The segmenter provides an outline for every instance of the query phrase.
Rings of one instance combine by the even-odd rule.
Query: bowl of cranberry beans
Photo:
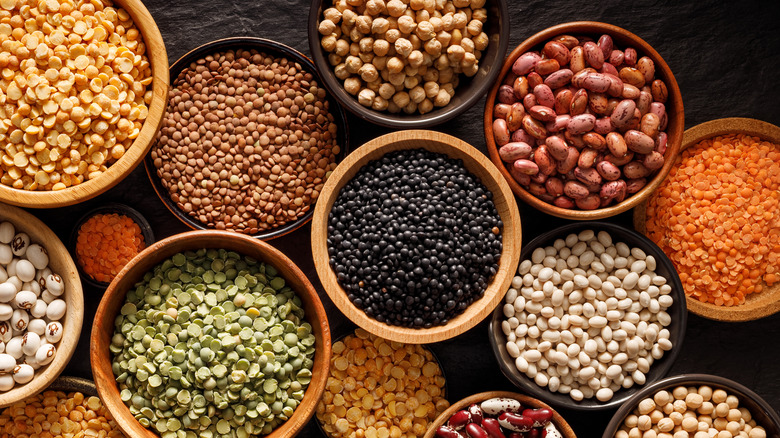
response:
[[[558,413],[541,401],[521,394],[499,391],[490,391],[469,396],[455,403],[438,417],[425,434],[424,438],[576,438],[572,429]]]
[[[610,217],[632,208],[652,193],[666,177],[680,148],[684,126],[683,102],[677,82],[665,61],[647,42],[620,27],[598,22],[572,22],[551,27],[536,34],[519,45],[508,57],[496,82],[488,95],[484,116],[485,136],[491,160],[497,165],[515,193],[526,203],[543,212],[566,219],[589,220]]]

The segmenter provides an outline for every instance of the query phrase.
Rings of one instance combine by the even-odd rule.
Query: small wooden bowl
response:
[[[510,28],[510,19],[507,0],[487,0],[484,7],[488,16],[484,31],[488,35],[490,42],[479,61],[479,71],[470,79],[461,74],[459,84],[451,101],[445,106],[424,114],[391,113],[387,111],[378,111],[362,105],[357,101],[357,97],[345,91],[343,81],[335,77],[334,68],[328,60],[328,54],[321,46],[322,35],[317,30],[323,11],[334,4],[334,0],[312,0],[308,20],[309,48],[320,75],[325,80],[324,84],[332,95],[351,113],[363,120],[383,126],[398,129],[409,129],[429,127],[443,123],[463,113],[483,97],[498,75],[499,67],[508,47]]]
[[[325,291],[338,308],[352,321],[369,332],[389,340],[407,343],[428,343],[441,341],[459,335],[483,320],[501,300],[507,290],[519,262],[521,235],[520,217],[516,203],[509,187],[493,165],[481,152],[459,139],[439,132],[420,130],[410,130],[391,133],[371,140],[353,152],[335,169],[323,188],[320,198],[315,208],[311,239],[314,264]],[[339,284],[336,276],[329,264],[327,241],[328,218],[332,207],[341,190],[365,164],[392,151],[421,148],[457,159],[461,159],[465,167],[480,180],[493,195],[493,201],[503,223],[503,246],[497,273],[480,299],[472,303],[466,310],[443,325],[425,329],[417,329],[390,325],[378,321],[368,316],[351,302]]]
[[[117,184],[139,165],[150,148],[160,127],[168,98],[168,61],[166,49],[160,32],[153,18],[141,0],[114,0],[115,5],[123,8],[128,12],[140,33],[146,46],[146,54],[151,65],[153,81],[147,89],[153,91],[153,97],[148,109],[148,115],[138,136],[120,159],[114,163],[99,177],[60,191],[24,191],[0,184],[0,201],[19,206],[30,208],[50,208],[68,206],[90,199],[103,193]]]
[[[605,23],[590,21],[580,21],[561,24],[546,29],[527,39],[511,52],[502,69],[498,79],[488,93],[484,113],[484,129],[488,152],[493,162],[500,170],[514,192],[522,201],[543,212],[561,218],[573,220],[591,220],[607,218],[631,209],[649,196],[662,182],[670,170],[679,150],[684,128],[684,114],[682,97],[676,80],[672,72],[664,60],[653,47],[636,35],[620,27]],[[616,46],[622,49],[630,46],[636,49],[639,57],[646,55],[652,59],[655,65],[656,77],[664,81],[668,90],[668,98],[665,104],[668,117],[667,133],[668,139],[664,165],[640,191],[626,198],[623,202],[603,208],[592,210],[566,209],[548,203],[536,197],[514,180],[498,153],[498,148],[493,136],[493,111],[498,90],[514,63],[523,53],[534,50],[540,50],[544,43],[561,34],[592,36],[597,40],[603,33],[611,36]]]
[[[654,362],[646,376],[647,385],[665,376],[672,366],[677,356],[681,351],[687,324],[687,314],[682,285],[672,263],[659,247],[648,238],[638,232],[607,222],[579,222],[563,226],[538,236],[523,248],[521,260],[530,259],[535,248],[550,246],[557,238],[565,238],[568,234],[575,233],[590,229],[596,232],[605,231],[609,233],[615,243],[624,242],[631,248],[638,247],[656,259],[657,264],[656,273],[666,278],[668,283],[672,288],[673,304],[667,311],[673,320],[668,327],[673,348],[665,353],[661,359]],[[551,391],[547,388],[539,386],[535,381],[517,369],[514,358],[510,356],[506,348],[506,338],[500,325],[505,318],[503,311],[503,305],[499,305],[494,310],[489,327],[489,341],[502,373],[517,387],[558,407],[583,411],[591,411],[613,409],[620,405],[644,386],[635,385],[628,389],[622,388],[614,393],[613,399],[602,403],[594,397],[577,402],[568,395]]]
[[[713,320],[735,322],[756,320],[777,313],[780,309],[780,282],[770,287],[765,284],[762,292],[747,295],[744,304],[728,307],[702,302],[686,295],[688,310],[697,315]],[[776,144],[780,144],[780,127],[763,121],[747,118],[725,118],[714,120],[697,125],[685,131],[680,152],[706,139],[718,136],[732,134],[746,134],[758,137]],[[634,228],[640,232],[646,234],[648,197],[641,202],[634,210]],[[678,160],[672,160],[672,165]]]
[[[76,349],[81,332],[84,315],[84,304],[82,287],[76,266],[67,249],[54,232],[38,219],[32,215],[21,209],[0,203],[0,222],[9,221],[14,224],[17,232],[22,231],[29,235],[32,243],[37,243],[41,245],[47,250],[49,257],[49,265],[53,272],[61,276],[65,285],[65,291],[62,298],[67,304],[66,314],[62,321],[63,329],[63,337],[56,346],[57,351],[53,361],[48,365],[36,371],[32,381],[24,385],[18,385],[9,391],[0,392],[0,407],[7,406],[40,392],[54,381],[65,368]]]
[[[116,380],[112,370],[112,354],[109,349],[114,331],[114,320],[125,300],[126,294],[143,275],[155,266],[178,252],[203,248],[224,248],[272,265],[294,290],[303,303],[307,321],[311,324],[316,338],[315,346],[316,350],[312,372],[312,378],[302,401],[288,421],[279,426],[266,437],[277,438],[294,436],[311,418],[323,392],[328,374],[331,351],[331,339],[327,316],[315,289],[300,269],[280,251],[261,241],[240,234],[222,231],[194,231],[175,235],[155,243],[131,260],[108,287],[97,310],[91,334],[90,357],[94,379],[101,398],[119,426],[126,435],[136,437],[158,438],[157,433],[143,427],[134,417],[121,399]]]
[[[449,408],[437,417],[425,433],[424,438],[434,438],[438,428],[446,423],[453,414],[475,403],[479,403],[489,399],[498,397],[503,398],[510,398],[520,401],[524,408],[529,408],[536,409],[543,408],[550,409],[553,413],[553,417],[552,422],[565,438],[576,438],[574,431],[559,413],[545,403],[537,399],[519,393],[504,391],[489,391],[472,395],[452,404]]]
[[[204,44],[186,53],[170,66],[171,87],[181,72],[192,63],[207,56],[230,50],[256,50],[272,56],[284,57],[301,65],[306,71],[311,73],[321,88],[324,88],[324,82],[319,75],[314,63],[302,53],[284,44],[268,39],[252,37],[232,37],[217,40]],[[192,230],[206,230],[211,229],[195,217],[189,215],[174,202],[157,173],[151,154],[147,154],[144,164],[145,170],[155,192],[168,210],[178,219]],[[341,149],[336,158],[337,162],[346,157],[349,151],[349,129],[345,112],[332,95],[328,93],[329,111],[334,117],[334,122],[338,125],[337,142]],[[310,208],[307,212],[294,221],[281,226],[259,232],[251,236],[263,240],[270,240],[287,234],[294,231],[303,226],[311,220],[314,209]],[[169,102],[165,102],[166,109]]]
[[[687,387],[705,385],[709,386],[715,389],[723,389],[730,395],[736,395],[739,400],[739,407],[746,407],[759,426],[764,428],[769,438],[780,438],[780,418],[774,408],[754,392],[748,388],[732,380],[719,376],[703,374],[684,374],[664,379],[642,389],[625,402],[617,411],[603,433],[602,438],[613,438],[625,419],[639,404],[644,398],[650,398],[659,391],[664,390],[670,391],[676,387],[681,386]]]

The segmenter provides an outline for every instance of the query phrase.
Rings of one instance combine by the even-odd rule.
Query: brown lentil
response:
[[[41,438],[74,437],[99,437],[104,438],[125,437],[106,408],[98,397],[86,397],[80,392],[45,391],[3,409],[0,415],[0,438],[36,437]]]
[[[208,227],[252,234],[282,226],[299,218],[308,211],[317,198],[326,179],[335,167],[340,148],[336,141],[337,127],[330,112],[325,90],[318,86],[311,73],[303,70],[300,64],[253,50],[229,50],[199,59],[183,70],[174,82],[167,111],[157,142],[151,152],[158,175],[173,201],[185,212]]]
[[[333,344],[330,372],[323,397],[316,410],[317,417],[324,431],[332,438],[362,437],[369,438],[386,438],[419,437],[424,435],[430,422],[450,406],[444,395],[445,380],[438,364],[430,351],[419,345],[403,344],[386,340],[371,334],[362,329],[357,329],[354,333]]]

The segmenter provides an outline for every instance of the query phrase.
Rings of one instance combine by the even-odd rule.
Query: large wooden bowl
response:
[[[352,321],[369,332],[389,340],[407,343],[428,343],[441,341],[459,335],[482,321],[501,300],[507,290],[518,264],[521,244],[521,228],[519,212],[512,192],[493,164],[480,152],[470,145],[454,137],[442,133],[422,130],[396,132],[379,137],[361,146],[340,163],[326,183],[316,206],[312,226],[311,242],[315,268],[326,292],[339,309]],[[336,275],[330,266],[327,244],[327,228],[330,211],[340,191],[364,165],[390,152],[420,148],[462,160],[465,167],[480,180],[493,195],[493,201],[503,223],[502,250],[497,273],[480,299],[472,303],[464,312],[450,320],[447,324],[425,329],[417,329],[390,325],[378,321],[368,316],[351,302],[339,284]]]
[[[688,310],[697,315],[714,320],[735,322],[756,320],[777,313],[780,309],[780,282],[768,287],[765,283],[762,292],[747,295],[744,304],[728,307],[703,302],[691,297],[686,297]],[[693,146],[706,139],[727,134],[748,134],[780,145],[780,127],[763,121],[747,118],[724,118],[714,120],[697,125],[685,131],[682,144],[681,151]],[[644,199],[634,210],[634,228],[642,233],[646,233],[648,199]]]
[[[14,224],[17,232],[22,231],[29,235],[32,243],[38,243],[45,247],[49,256],[49,265],[53,272],[61,276],[65,285],[65,291],[62,298],[67,304],[66,314],[62,321],[63,329],[63,336],[60,342],[56,344],[57,352],[52,362],[48,365],[37,370],[32,381],[24,385],[17,385],[12,390],[5,392],[0,392],[0,407],[6,406],[40,392],[48,386],[62,373],[75,351],[81,332],[84,310],[83,291],[76,266],[64,244],[60,241],[56,234],[37,218],[21,209],[0,203],[0,222],[9,221]]]
[[[134,417],[121,399],[116,380],[112,370],[112,354],[109,349],[114,331],[114,320],[125,300],[127,291],[149,271],[164,260],[179,252],[204,248],[225,248],[274,266],[301,299],[307,320],[312,326],[316,339],[315,346],[316,350],[312,372],[312,379],[301,402],[291,417],[267,436],[273,438],[294,436],[311,418],[323,392],[328,374],[331,351],[331,335],[325,311],[315,289],[300,269],[280,251],[263,242],[244,235],[222,231],[194,231],[175,235],[151,245],[129,262],[108,287],[98,307],[91,334],[90,355],[92,371],[100,397],[124,433],[131,437],[159,438],[156,433],[143,427]]]
[[[0,201],[29,208],[52,208],[72,205],[90,199],[103,193],[117,184],[141,163],[151,146],[160,127],[167,102],[168,90],[168,61],[166,49],[160,32],[153,18],[141,0],[114,0],[114,4],[125,9],[132,18],[143,39],[146,49],[146,55],[150,61],[153,80],[150,89],[153,93],[147,117],[138,136],[120,159],[108,167],[107,171],[95,179],[58,191],[24,191],[0,184]]]
[[[671,169],[674,159],[678,155],[684,128],[684,114],[682,97],[676,80],[670,68],[654,48],[638,36],[620,27],[605,23],[589,21],[580,21],[561,24],[546,29],[527,39],[511,52],[502,69],[498,79],[488,93],[484,113],[484,130],[488,151],[492,161],[496,164],[514,192],[522,201],[543,212],[561,218],[573,220],[590,220],[601,219],[617,215],[634,207],[656,190]],[[546,42],[562,34],[591,36],[595,40],[604,33],[611,36],[616,46],[622,49],[630,46],[636,49],[639,57],[646,55],[652,59],[655,65],[656,77],[664,81],[668,90],[668,98],[665,104],[668,117],[667,133],[668,139],[664,165],[640,191],[626,198],[623,202],[594,210],[565,209],[546,202],[536,197],[514,180],[498,153],[498,149],[493,136],[493,111],[498,90],[515,61],[525,52],[541,49]]]
[[[424,438],[434,438],[439,427],[445,424],[450,417],[456,412],[466,408],[470,405],[475,403],[479,403],[492,398],[510,398],[520,401],[524,408],[538,409],[543,408],[550,409],[553,413],[553,417],[552,422],[565,438],[576,438],[574,431],[558,412],[540,400],[519,393],[504,391],[490,391],[472,395],[452,404],[449,408],[437,417],[425,433]]]

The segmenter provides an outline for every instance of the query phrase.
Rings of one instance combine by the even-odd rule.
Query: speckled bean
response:
[[[547,150],[552,157],[557,160],[565,160],[568,156],[568,150],[569,148],[565,140],[561,136],[557,135],[553,135],[546,138],[545,143],[547,146]]]
[[[533,118],[542,122],[549,122],[554,121],[557,115],[553,109],[549,107],[542,105],[535,105],[528,110],[528,112]]]
[[[522,127],[522,119],[526,114],[525,109],[523,103],[517,102],[511,105],[508,113],[505,119],[507,124],[507,127],[510,132],[516,131]]]
[[[588,65],[596,69],[600,69],[604,62],[604,55],[602,51],[596,43],[590,41],[583,44],[583,48],[585,59]]]
[[[634,130],[630,130],[625,133],[624,137],[627,147],[638,154],[647,154],[653,151],[655,144],[653,139],[640,131]]]
[[[520,56],[514,63],[512,67],[512,72],[518,76],[525,75],[532,71],[535,65],[542,58],[539,54],[535,52],[527,52]]]
[[[572,117],[567,126],[567,130],[573,134],[582,134],[586,132],[590,131],[594,128],[596,119],[595,115],[589,114],[582,114]]]
[[[521,76],[516,78],[513,82],[513,86],[512,86],[514,94],[517,99],[522,99],[528,94],[529,90],[529,84],[528,80],[525,76]]]
[[[567,68],[563,68],[565,69],[560,69],[552,73],[544,79],[544,83],[552,89],[556,89],[568,84],[573,76],[573,71]]]
[[[495,140],[499,147],[509,143],[510,136],[506,120],[502,119],[495,119],[493,122],[493,135]]]
[[[596,169],[601,176],[606,180],[610,181],[614,181],[620,178],[621,174],[621,170],[615,165],[607,161],[601,161],[596,164]]]
[[[499,148],[499,155],[503,162],[512,163],[519,159],[527,159],[532,154],[532,147],[526,143],[522,142],[510,142]]]
[[[564,191],[565,195],[575,200],[584,198],[590,194],[589,190],[585,185],[580,182],[570,180],[565,183],[564,187]]]

